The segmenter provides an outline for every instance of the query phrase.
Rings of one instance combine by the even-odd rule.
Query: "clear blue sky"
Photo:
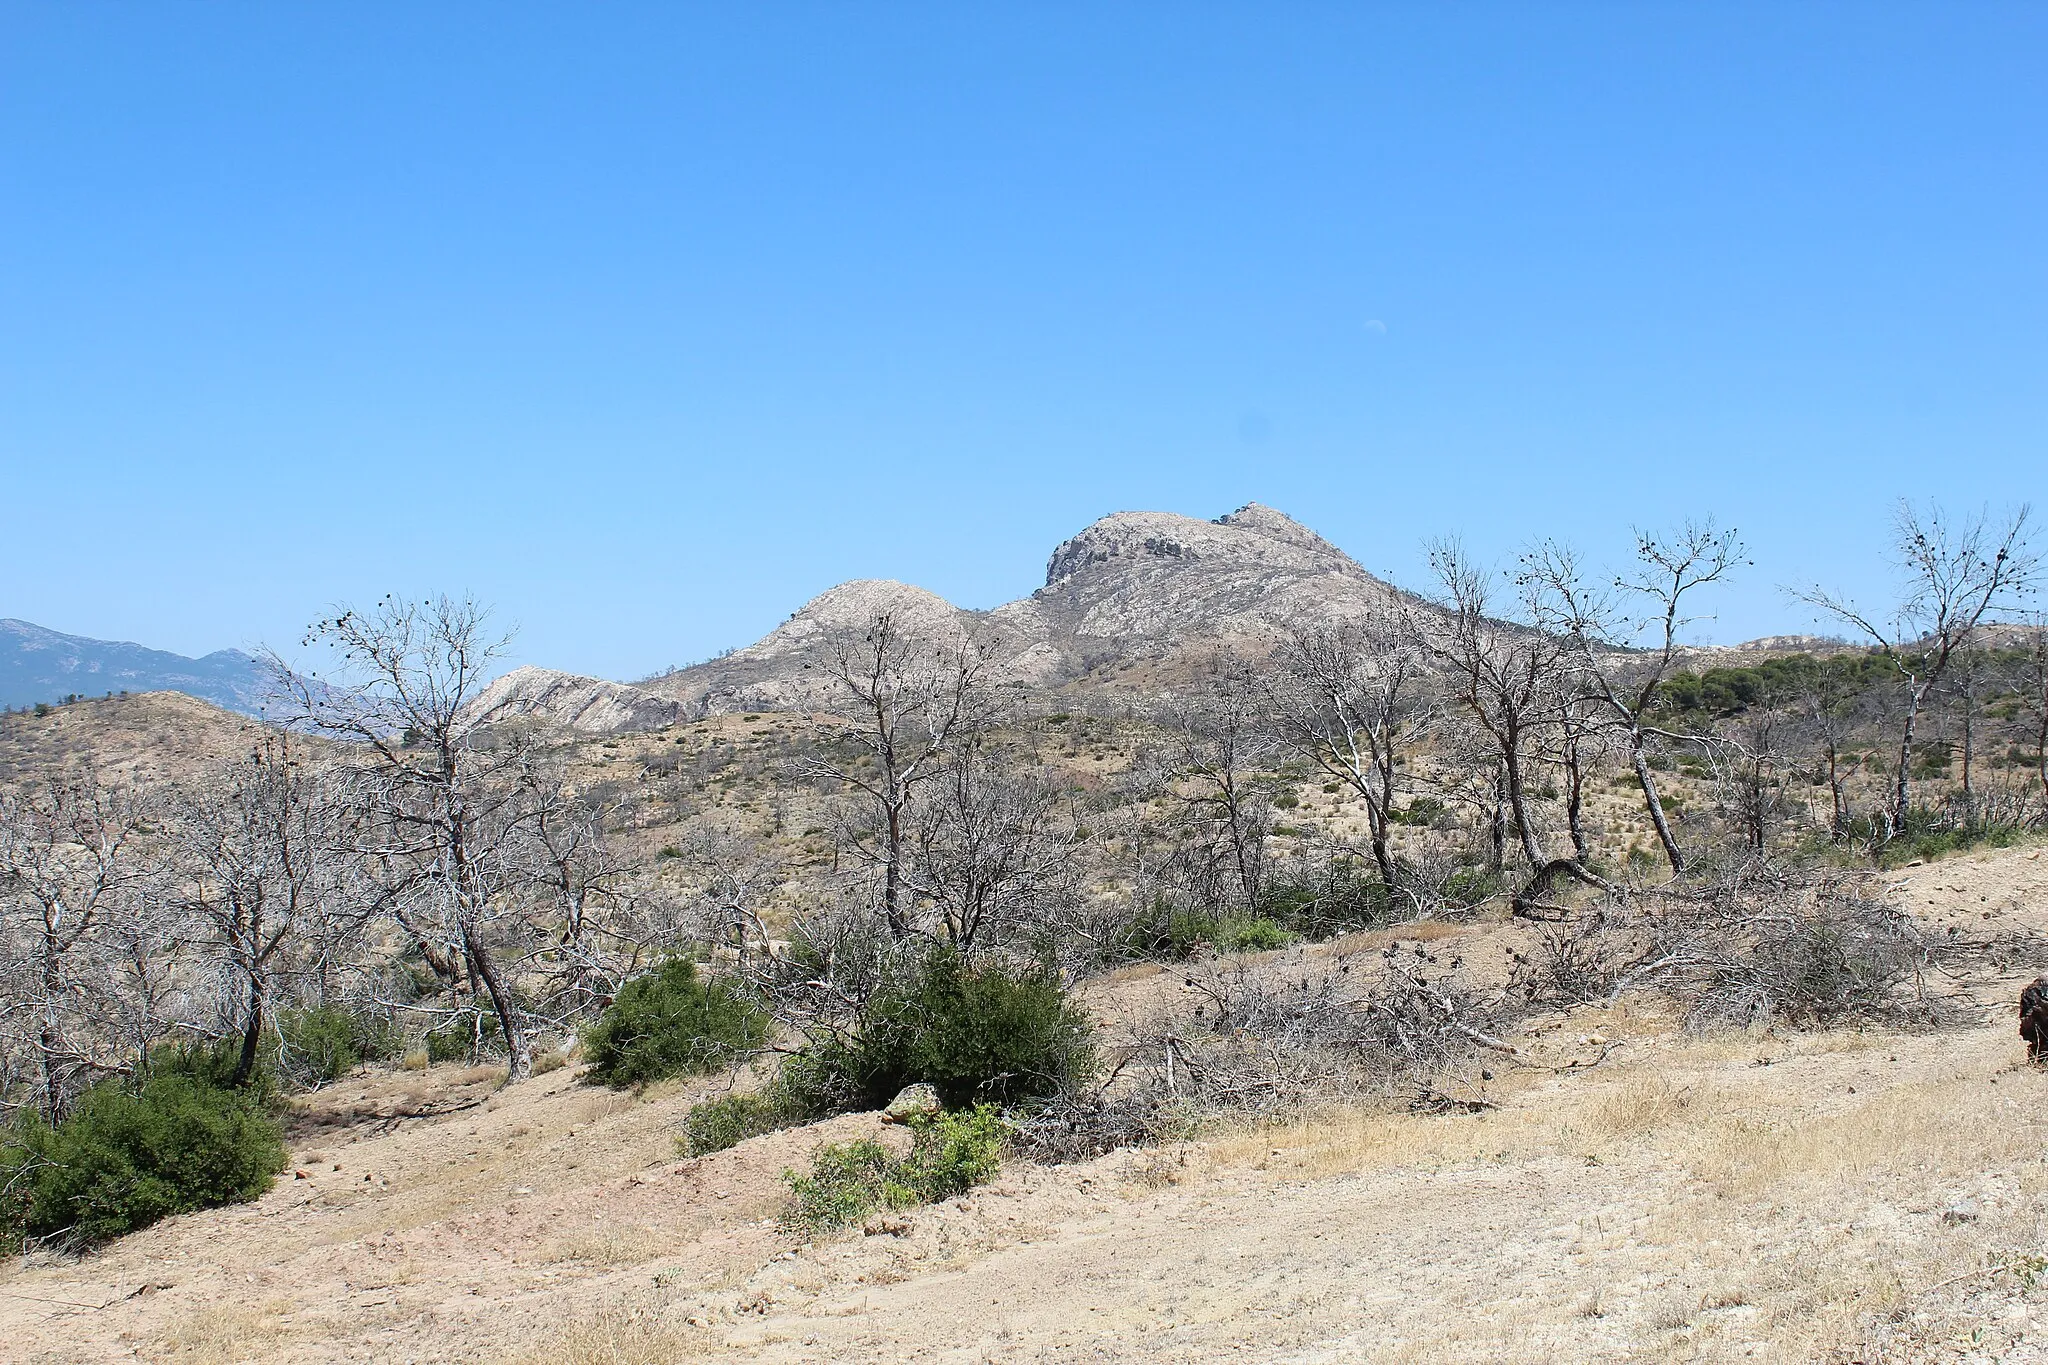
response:
[[[750,641],[834,581],[894,576],[983,607],[1034,589],[1053,545],[1103,512],[1148,507],[1211,517],[1253,498],[1293,513],[1375,569],[1414,582],[1425,535],[1449,532],[1501,556],[1539,532],[1622,553],[1630,526],[1711,511],[1746,531],[1756,563],[1707,629],[1722,641],[1806,625],[1776,585],[1808,578],[1876,594],[1886,510],[1902,494],[2001,505],[2048,491],[2048,5],[550,5],[6,4],[0,29],[0,615],[187,652],[290,639],[332,600],[471,590],[520,627],[520,659],[623,678]]]

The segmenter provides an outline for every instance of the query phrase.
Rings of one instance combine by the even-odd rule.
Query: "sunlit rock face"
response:
[[[818,595],[758,642],[711,661],[650,680],[636,690],[673,701],[684,717],[736,711],[807,710],[830,706],[839,698],[829,668],[836,647],[864,635],[879,615],[888,614],[894,629],[943,651],[971,638],[986,657],[989,680],[1016,689],[1164,688],[1219,651],[1259,655],[1295,623],[1355,615],[1400,595],[1330,543],[1285,515],[1255,503],[1210,522],[1170,513],[1120,512],[1100,519],[1057,547],[1049,561],[1045,585],[1030,596],[987,611],[965,610],[922,588],[886,580],[853,580]],[[567,710],[580,695],[567,688],[553,709]],[[615,711],[592,697],[592,714],[610,718]]]

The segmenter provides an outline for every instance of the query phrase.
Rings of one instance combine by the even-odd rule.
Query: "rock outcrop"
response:
[[[1278,512],[1255,503],[1212,522],[1163,513],[1120,513],[1101,519],[1056,549],[1049,563],[1046,585],[1025,602],[1045,623],[1048,632],[1080,642],[1139,646],[1148,653],[1200,639],[1268,636],[1304,615],[1350,614],[1394,594],[1334,546]]]
[[[478,696],[470,711],[471,724],[491,724],[519,718],[530,718],[585,733],[608,734],[663,728],[681,719],[683,707],[674,699],[638,687],[525,665],[496,680]]]
[[[824,671],[833,639],[863,632],[879,612],[888,611],[907,629],[934,640],[973,631],[989,650],[994,681],[1036,689],[1080,685],[1144,662],[1150,680],[1218,647],[1255,652],[1268,648],[1294,621],[1356,614],[1400,595],[1321,537],[1273,509],[1254,503],[1211,522],[1170,513],[1124,512],[1101,518],[1054,550],[1044,586],[1030,596],[983,613],[960,609],[922,588],[864,579],[822,593],[755,645],[643,685],[677,700],[689,715],[738,710],[790,710],[830,704],[835,692]]]

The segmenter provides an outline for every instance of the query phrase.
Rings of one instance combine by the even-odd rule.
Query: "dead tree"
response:
[[[1295,628],[1279,652],[1280,673],[1268,689],[1272,713],[1291,749],[1358,796],[1366,812],[1372,855],[1384,886],[1397,888],[1401,879],[1390,842],[1406,757],[1426,728],[1431,710],[1422,650],[1407,622],[1389,608],[1334,625],[1306,624]]]
[[[2040,562],[2030,545],[2029,509],[2025,505],[1997,524],[1985,513],[1950,523],[1933,504],[1924,510],[1902,501],[1894,523],[1893,553],[1905,587],[1888,621],[1866,612],[1844,597],[1816,588],[1794,592],[1792,596],[1857,629],[1873,642],[1897,671],[1903,703],[1895,778],[1887,815],[1893,838],[1905,830],[1910,813],[1913,748],[1921,712],[1960,651],[1971,647],[1984,625],[2017,606],[2037,588]]]
[[[1610,886],[1578,857],[1548,857],[1540,839],[1530,780],[1547,728],[1557,724],[1556,699],[1564,692],[1559,680],[1574,667],[1578,647],[1567,637],[1537,628],[1532,621],[1512,622],[1496,616],[1492,590],[1496,575],[1473,564],[1457,545],[1439,541],[1429,553],[1439,588],[1437,617],[1415,617],[1417,635],[1441,669],[1454,699],[1490,742],[1497,759],[1503,797],[1530,874],[1513,899],[1517,914],[1534,915],[1559,877],[1568,877],[1604,890]],[[1532,581],[1525,577],[1523,611],[1533,617],[1536,604],[1527,597]]]
[[[987,682],[985,642],[964,628],[944,638],[927,638],[905,628],[890,611],[874,615],[863,634],[836,638],[820,668],[846,715],[824,723],[819,742],[797,763],[800,775],[828,780],[865,796],[876,826],[873,836],[851,831],[848,842],[855,856],[882,869],[882,909],[891,937],[901,941],[914,931],[905,894],[911,806],[920,787],[937,776],[948,750],[989,726],[997,710]]]
[[[276,971],[305,937],[314,937],[325,919],[344,915],[337,845],[341,829],[332,806],[333,790],[288,731],[271,731],[244,757],[206,776],[197,789],[187,793],[171,826],[178,904],[195,926],[196,947],[231,978],[241,1042],[232,1081],[242,1086],[255,1074],[264,1030],[272,1021]]]
[[[935,911],[943,938],[964,956],[1015,940],[1025,929],[1052,921],[1078,894],[1077,856],[1082,837],[1062,798],[1060,785],[1044,771],[1014,768],[990,744],[971,740],[951,754],[916,811],[916,854],[909,874],[915,893]]]
[[[1746,850],[1760,856],[1768,850],[1772,817],[1778,808],[1783,758],[1779,736],[1785,719],[1779,698],[1767,695],[1706,737],[1702,747],[1714,772],[1719,802],[1726,817],[1740,830]]]
[[[1652,721],[1659,690],[1678,657],[1680,633],[1696,619],[1684,615],[1688,594],[1723,580],[1741,560],[1742,548],[1734,530],[1721,531],[1710,521],[1685,524],[1668,537],[1636,532],[1636,570],[1614,579],[1611,591],[1589,585],[1573,552],[1549,541],[1523,559],[1523,574],[1538,587],[1539,625],[1570,642],[1578,656],[1578,675],[1606,721],[1621,737],[1650,819],[1674,875],[1683,874],[1686,860],[1667,817],[1647,751],[1652,738],[1684,743],[1689,737],[1668,733]]]
[[[104,781],[92,770],[80,770],[0,790],[0,937],[7,1032],[24,1041],[33,1061],[38,1103],[47,1121],[57,1122],[82,1080],[127,1069],[138,1059],[135,1053],[111,1054],[108,1045],[116,1033],[110,982],[119,970],[120,936],[108,930],[124,917],[137,920],[156,873],[143,793]]]
[[[2034,751],[2035,775],[2042,795],[2044,815],[2048,815],[2048,615],[2036,613],[2030,619],[2013,680],[2018,715],[2024,717]]]
[[[1959,729],[1960,770],[1959,795],[1966,821],[1974,821],[1978,808],[1975,765],[1980,718],[1987,689],[1995,687],[1993,672],[1995,664],[1988,649],[1981,644],[1972,644],[1957,651],[1952,662],[1944,692]]]
[[[293,720],[348,743],[369,818],[355,851],[381,885],[381,901],[426,948],[445,947],[458,955],[470,979],[487,994],[506,1044],[508,1085],[531,1074],[530,1031],[491,941],[501,922],[518,917],[520,884],[513,846],[529,813],[536,777],[529,743],[519,733],[481,732],[470,724],[471,707],[509,641],[488,631],[487,611],[474,601],[444,598],[418,603],[387,597],[369,612],[346,610],[313,626],[305,643],[328,645],[339,665],[330,678],[298,674],[273,657],[280,685],[295,703]]]
[[[1849,837],[1850,815],[1843,766],[1846,750],[1857,723],[1857,709],[1862,693],[1855,670],[1839,658],[1821,658],[1800,680],[1793,701],[1803,719],[1820,761],[1820,776],[1830,791],[1830,840],[1838,843]]]
[[[1272,829],[1271,781],[1264,771],[1277,741],[1266,714],[1261,684],[1248,667],[1234,665],[1215,668],[1199,690],[1170,698],[1162,711],[1168,742],[1169,791],[1179,799],[1185,815],[1201,833],[1205,875],[1220,860],[1233,887],[1233,898],[1248,909],[1258,906],[1266,879],[1266,840]]]
[[[607,1006],[624,982],[679,946],[682,930],[665,897],[648,884],[642,869],[615,844],[606,828],[618,809],[597,806],[575,794],[561,771],[536,763],[529,776],[526,816],[506,855],[531,906],[528,966],[538,966],[547,980],[548,1009],[559,1022]]]

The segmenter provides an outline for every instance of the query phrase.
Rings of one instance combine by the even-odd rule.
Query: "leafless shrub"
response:
[[[1611,996],[1642,942],[1643,935],[1626,921],[1624,911],[1603,907],[1590,913],[1555,922],[1544,922],[1534,925],[1535,943],[1529,951],[1512,953],[1511,992],[1533,1006],[1554,1008],[1599,1002]]]
[[[1707,948],[1678,978],[1690,1025],[1749,1024],[1777,1020],[1805,1027],[1864,1021],[1922,1027],[1944,1021],[1946,1011],[1918,988],[1920,974],[1930,961],[1930,947],[1911,918],[1864,893],[1859,884],[1828,881],[1799,898],[1776,898],[1742,910],[1719,949]]]
[[[1184,1113],[1162,1104],[1155,1092],[1112,1093],[1103,1087],[1084,1094],[1058,1096],[1027,1113],[1011,1117],[1014,1150],[1044,1165],[1085,1160],[1119,1148],[1145,1146],[1168,1136],[1184,1121]]]
[[[1093,1113],[1105,1124],[1155,1132],[1180,1116],[1223,1111],[1275,1117],[1324,1101],[1360,1098],[1420,1084],[1428,1092],[1447,1068],[1481,1050],[1510,1050],[1493,1034],[1503,1013],[1501,1001],[1482,999],[1461,981],[1456,958],[1447,961],[1422,944],[1388,948],[1374,968],[1326,962],[1290,972],[1262,971],[1243,964],[1206,964],[1187,973],[1190,1004],[1135,1028],[1113,1051],[1118,1063],[1101,1097],[1061,1117],[1070,1126]]]
[[[1786,861],[1755,858],[1731,862],[1701,884],[1612,899],[1590,914],[1537,928],[1535,944],[1516,959],[1515,991],[1535,1005],[1609,1002],[1632,988],[1660,989],[1679,1002],[1691,1027],[1779,1022],[1802,1028],[1865,1022],[1924,1027],[1946,1022],[1949,1009],[1922,989],[1923,972],[1963,951],[1963,945],[1930,938],[1911,917],[1881,900],[1867,875]]]

